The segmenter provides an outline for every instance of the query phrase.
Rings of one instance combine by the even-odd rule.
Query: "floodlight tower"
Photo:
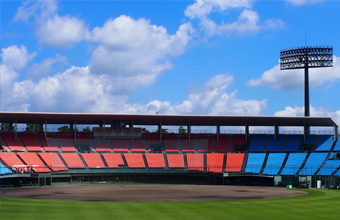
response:
[[[309,47],[301,47],[286,49],[280,51],[280,70],[299,69],[305,69],[304,79],[305,99],[305,115],[306,117],[310,116],[309,93],[309,76],[308,72],[309,68],[326,67],[333,67],[333,49],[331,46],[321,47],[317,47],[313,46],[313,47],[307,46]],[[305,134],[309,134],[310,130],[309,126],[305,126]]]

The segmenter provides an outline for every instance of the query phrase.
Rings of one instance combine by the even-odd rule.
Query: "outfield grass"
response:
[[[65,220],[70,219],[74,220],[79,219],[101,220],[132,219],[262,219],[283,219],[287,220],[294,219],[339,219],[340,195],[340,190],[316,189],[306,189],[307,195],[288,198],[272,199],[205,202],[88,202],[66,201],[23,199],[4,197],[0,197],[0,220],[30,220],[45,219],[43,220],[58,219]]]

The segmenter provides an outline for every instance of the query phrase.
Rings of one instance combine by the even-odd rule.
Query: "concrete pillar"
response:
[[[279,136],[279,128],[275,123],[274,130],[274,135],[275,133],[274,138],[276,142],[277,139],[278,134]]]
[[[220,128],[219,123],[217,123],[216,130],[216,140],[218,141],[219,140]]]
[[[158,124],[158,129],[160,136],[160,141],[162,141],[162,122],[160,122],[159,126]]]
[[[245,128],[245,140],[248,141],[249,137],[249,127],[246,123]]]
[[[337,141],[338,137],[339,137],[338,126],[334,125],[334,141]]]

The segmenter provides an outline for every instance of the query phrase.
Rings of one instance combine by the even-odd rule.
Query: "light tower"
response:
[[[309,77],[308,70],[309,68],[326,67],[333,67],[333,49],[331,46],[321,47],[302,47],[286,49],[280,51],[280,70],[299,69],[305,69],[304,78],[305,100],[305,115],[306,117],[310,116],[309,91]],[[310,128],[307,124],[305,127],[305,134],[310,134]]]

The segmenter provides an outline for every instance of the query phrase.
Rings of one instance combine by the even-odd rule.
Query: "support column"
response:
[[[162,122],[160,122],[159,126],[158,124],[158,129],[160,137],[160,141],[162,141]]]
[[[132,134],[131,138],[133,142],[134,139],[133,126],[133,120],[131,123],[131,136]]]
[[[77,125],[75,120],[74,125],[74,138],[76,141],[76,131],[77,131],[76,127]]]
[[[105,121],[103,121],[103,138],[104,140],[106,135],[105,134]]]
[[[310,135],[310,126],[308,125],[304,125],[304,141],[306,138],[306,136]]]
[[[43,132],[44,130],[44,124],[39,124],[39,132]]]
[[[249,127],[246,123],[245,128],[245,140],[248,141],[249,137]]]
[[[45,131],[44,132],[45,136],[45,140],[47,140],[47,120],[45,120]]]
[[[217,123],[216,130],[216,136],[217,134],[216,139],[218,142],[219,140],[220,128],[219,123]]]
[[[8,132],[12,132],[13,130],[13,123],[9,123],[9,125]]]
[[[17,118],[15,121],[15,139],[17,139]]]
[[[191,132],[191,128],[190,121],[187,126],[188,130],[189,140],[190,142],[190,140],[191,136],[190,138]]]
[[[337,141],[339,137],[338,126],[334,125],[334,141]]]
[[[279,136],[279,128],[275,123],[274,130],[274,135],[275,133],[274,138],[276,142],[277,139],[278,134]]]

